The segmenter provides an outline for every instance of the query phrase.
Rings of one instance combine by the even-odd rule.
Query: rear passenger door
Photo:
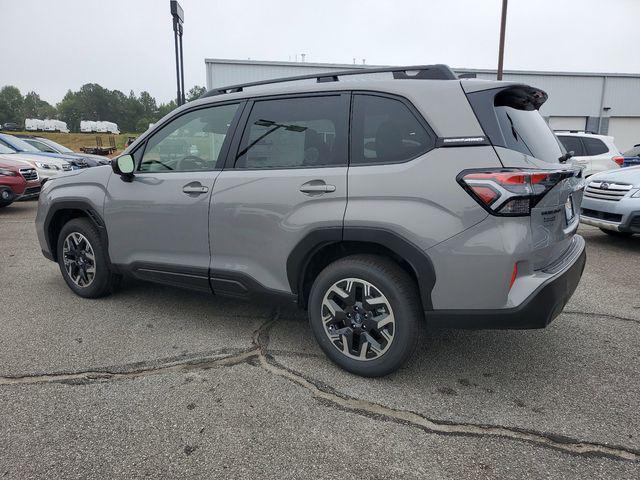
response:
[[[242,296],[265,289],[287,293],[295,290],[296,279],[287,270],[287,262],[295,247],[314,230],[320,230],[340,240],[347,198],[347,180],[349,93],[324,93],[314,95],[260,98],[248,104],[233,140],[225,168],[214,185],[212,200],[211,245],[211,282],[214,292]]]

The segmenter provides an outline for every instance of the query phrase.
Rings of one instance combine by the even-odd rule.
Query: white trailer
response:
[[[80,125],[80,131],[84,133],[89,133],[98,131],[97,130],[97,123],[99,122],[81,120]]]
[[[117,134],[121,133],[120,132],[116,123],[112,122],[102,122],[104,125],[108,133]]]
[[[45,119],[44,122],[44,130],[47,131],[55,131],[56,129],[55,120],[47,119]]]
[[[68,128],[66,122],[59,120],[55,120],[56,129],[60,132],[65,133],[69,133],[70,130]]]
[[[33,131],[44,130],[44,121],[39,119],[25,119],[25,130],[29,131]]]

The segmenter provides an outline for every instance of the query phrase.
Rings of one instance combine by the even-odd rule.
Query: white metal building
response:
[[[568,129],[577,130],[586,130],[614,136],[616,144],[621,151],[625,151],[636,144],[640,144],[640,74],[516,71],[504,71],[504,80],[520,82],[541,88],[549,94],[549,99],[540,111],[547,119],[554,130]],[[372,67],[371,65],[289,62],[216,59],[205,59],[207,89],[229,85],[273,78]],[[453,68],[457,74],[470,73],[475,74],[478,78],[495,79],[495,70]]]

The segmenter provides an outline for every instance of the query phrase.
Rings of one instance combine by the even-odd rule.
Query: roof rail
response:
[[[339,81],[339,77],[345,76],[362,75],[366,75],[378,73],[392,73],[394,79],[420,79],[443,80],[454,80],[458,78],[454,72],[446,65],[442,64],[436,64],[432,65],[410,66],[375,68],[363,68],[339,71],[319,73],[297,76],[278,78],[228,86],[215,88],[203,94],[200,98],[209,97],[229,93],[242,92],[244,88],[272,84],[314,79],[319,83]]]
[[[572,129],[554,129],[553,132],[556,133],[583,133],[587,134],[600,135],[596,132],[588,130]]]

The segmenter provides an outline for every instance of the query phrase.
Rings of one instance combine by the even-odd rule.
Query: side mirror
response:
[[[134,158],[130,155],[123,155],[116,158],[111,161],[111,165],[114,172],[122,177],[125,181],[131,181],[135,167]]]

